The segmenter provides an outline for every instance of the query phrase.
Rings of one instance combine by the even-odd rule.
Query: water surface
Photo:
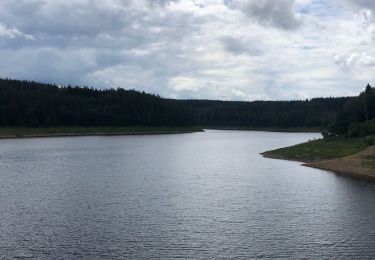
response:
[[[193,259],[306,258],[346,258],[375,259],[375,184],[300,166],[300,163],[262,158],[259,153],[268,150],[302,142],[320,136],[312,133],[277,133],[210,130],[206,132],[180,135],[126,136],[49,138],[0,140],[0,258],[73,259],[144,259],[157,258],[162,259],[189,258]]]

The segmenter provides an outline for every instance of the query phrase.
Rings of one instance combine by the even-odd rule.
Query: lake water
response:
[[[78,258],[91,259],[190,259],[311,258],[315,259],[332,258],[341,258],[375,259],[375,184],[300,166],[297,162],[267,159],[260,156],[260,152],[317,138],[320,134],[302,133],[278,133],[211,130],[203,133],[175,135],[47,138],[0,140],[0,258],[74,259]]]

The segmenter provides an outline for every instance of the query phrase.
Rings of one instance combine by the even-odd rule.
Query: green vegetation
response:
[[[0,127],[0,137],[21,137],[44,136],[53,136],[76,135],[114,135],[147,134],[168,134],[179,133],[198,132],[203,131],[199,128],[193,127],[56,127],[40,128],[18,127]]]
[[[329,131],[324,133],[324,136],[337,136],[337,135],[349,137],[362,137],[368,135],[375,134],[375,89],[368,84],[365,90],[358,96],[347,101],[342,108],[337,117],[334,123],[330,128]]]
[[[357,153],[370,146],[375,144],[375,89],[368,84],[365,90],[358,96],[347,101],[343,106],[336,119],[328,131],[323,133],[324,139],[315,140],[302,144],[263,153],[267,157],[295,160],[300,161],[314,161],[334,159],[349,156]]]
[[[268,128],[272,129],[315,128],[320,128],[327,129],[336,118],[343,105],[352,98],[345,97],[340,98],[314,98],[309,100],[279,101],[255,101],[251,102],[229,101],[195,100],[180,100],[174,101],[181,106],[186,107],[192,113],[192,125],[202,125],[217,128],[223,127],[233,129],[263,129]]]
[[[293,146],[266,152],[263,155],[267,157],[273,158],[293,160],[307,162],[323,160],[340,158],[348,156],[359,152],[372,145],[368,142],[369,138],[375,138],[375,134],[374,136],[362,137],[354,138],[336,137],[332,137],[316,140],[310,141],[306,143],[300,144]]]
[[[322,132],[324,129],[317,127],[232,127],[218,126],[212,127],[208,126],[206,127],[201,127],[204,129],[224,130],[228,130],[249,131],[257,131],[278,132],[292,132],[290,133],[297,132],[311,132],[313,133]]]
[[[369,167],[375,170],[375,155],[368,155],[363,157],[362,158],[362,163],[365,167]]]
[[[141,126],[146,127],[169,126],[204,126],[214,128],[219,127],[257,129],[270,128],[274,129],[319,128],[327,129],[334,120],[344,104],[352,98],[316,98],[308,100],[290,101],[258,101],[250,102],[199,100],[182,100],[166,99],[159,96],[133,90],[117,89],[96,89],[84,87],[60,86],[33,82],[4,79],[0,79],[0,126],[9,127],[58,127],[67,126],[100,127],[107,126],[118,127]]]

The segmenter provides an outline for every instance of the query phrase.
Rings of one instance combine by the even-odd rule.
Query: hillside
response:
[[[337,173],[362,177],[366,177],[375,178],[375,151],[374,147],[375,141],[375,89],[368,85],[366,89],[358,96],[347,101],[339,112],[335,121],[327,132],[323,133],[325,139],[314,140],[293,146],[265,152],[262,155],[269,158],[291,160],[305,162],[307,166],[320,169],[332,171]]]
[[[60,86],[26,81],[0,79],[0,126],[17,127],[44,127],[77,126],[91,127],[102,126],[142,126],[146,127],[165,126],[188,126],[221,127],[270,128],[327,128],[332,124],[345,103],[352,98],[315,98],[310,100],[290,101],[258,101],[250,102],[228,101],[194,100],[184,100],[166,99],[159,96],[133,90],[115,89],[97,89],[85,87]]]

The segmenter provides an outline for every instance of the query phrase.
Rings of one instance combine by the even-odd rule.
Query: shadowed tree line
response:
[[[334,122],[338,112],[343,105],[350,98],[314,98],[314,99],[302,101],[256,101],[250,102],[228,101],[203,101],[199,100],[179,101],[179,102],[193,111],[194,124],[198,125],[217,126],[250,127],[278,127],[282,128],[303,127],[309,128],[314,127],[326,128]]]
[[[259,101],[249,102],[227,101],[193,100],[183,100],[165,99],[158,96],[133,90],[115,89],[108,89],[102,90],[84,87],[60,86],[27,81],[0,79],[0,126],[11,126],[45,127],[54,126],[196,126],[237,127],[318,127],[327,128],[335,122],[337,116],[344,114],[349,103],[356,103],[358,98],[317,98],[301,101]],[[368,103],[368,117],[373,119],[374,115],[372,99],[365,96]]]
[[[348,137],[360,137],[372,134],[375,134],[375,89],[368,84],[365,90],[358,96],[347,101],[339,112],[336,120],[326,135],[344,135]]]
[[[173,102],[167,102],[160,97],[132,90],[116,89],[100,90],[84,87],[59,87],[55,85],[44,84],[32,82],[13,80],[0,80],[0,125],[7,126],[27,126],[36,127],[59,126],[130,126],[134,125],[147,126],[157,126],[188,125],[191,120],[186,109]]]

